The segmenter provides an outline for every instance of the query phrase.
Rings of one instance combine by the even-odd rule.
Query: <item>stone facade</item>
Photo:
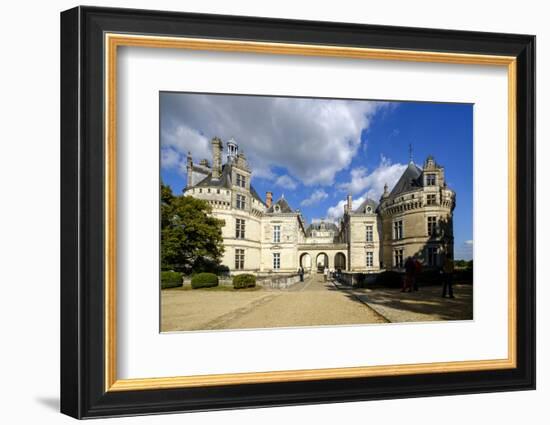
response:
[[[208,201],[212,207],[212,214],[225,222],[222,232],[224,240],[225,252],[222,261],[234,274],[249,273],[264,275],[295,273],[301,265],[307,271],[322,270],[325,266],[354,273],[371,273],[386,269],[401,269],[407,256],[414,256],[429,267],[441,265],[443,253],[453,253],[452,214],[455,203],[455,194],[445,184],[444,169],[429,156],[421,170],[411,161],[402,177],[389,193],[386,187],[379,204],[368,198],[357,209],[352,209],[352,198],[349,194],[342,218],[338,224],[321,221],[307,226],[299,210],[293,210],[283,196],[274,203],[271,192],[267,192],[264,202],[250,183],[251,172],[244,154],[233,140],[227,141],[227,159],[222,165],[223,142],[215,137],[212,141],[213,161],[211,167],[206,159],[194,164],[190,153],[187,160],[187,186],[183,194]]]

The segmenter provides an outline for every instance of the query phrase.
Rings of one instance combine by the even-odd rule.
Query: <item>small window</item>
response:
[[[244,210],[246,206],[246,197],[243,195],[237,194],[236,197],[236,208],[238,209],[242,209]]]
[[[235,268],[236,270],[240,270],[244,269],[244,258],[245,260],[244,253],[244,249],[235,249]]]
[[[403,221],[401,220],[397,221],[396,220],[393,224],[393,236],[395,240],[398,240],[403,239]]]
[[[366,228],[366,241],[368,242],[372,242],[373,240],[373,226],[371,225],[367,225]]]
[[[279,225],[275,225],[273,228],[273,242],[276,243],[280,243],[281,231],[281,226]]]
[[[273,269],[275,270],[279,270],[280,268],[280,253],[273,253]]]
[[[437,218],[435,217],[428,217],[427,220],[427,227],[428,235],[431,236],[435,236],[437,232]]]
[[[366,251],[366,266],[369,267],[373,267],[373,253],[372,251],[368,251],[367,253]]]
[[[436,194],[427,194],[427,205],[436,205]]]
[[[394,266],[397,268],[402,268],[403,266],[403,249],[398,249],[394,251]]]
[[[238,173],[236,175],[236,182],[237,186],[242,187],[244,188],[246,185],[246,177]]]
[[[426,185],[429,186],[435,186],[436,184],[436,175],[434,174],[427,174],[426,177]]]
[[[245,221],[246,220],[237,218],[236,221],[236,238],[239,239],[244,239],[245,237]]]

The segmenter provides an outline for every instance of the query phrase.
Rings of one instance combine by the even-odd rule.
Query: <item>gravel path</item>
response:
[[[227,291],[185,290],[174,289],[161,291],[162,331],[176,331],[286,327],[381,323],[388,322],[385,318],[363,303],[347,291],[338,290],[331,282],[324,282],[323,275],[313,274],[303,283],[299,283],[286,290]]]

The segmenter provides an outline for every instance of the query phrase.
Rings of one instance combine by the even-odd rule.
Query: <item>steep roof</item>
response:
[[[314,230],[320,230],[323,223],[324,229],[328,231],[338,232],[338,227],[332,222],[317,222],[309,225],[306,230],[306,234],[311,237],[311,232]]]
[[[406,169],[390,193],[388,198],[392,199],[403,193],[413,190],[422,186],[420,178],[423,171],[418,167],[411,161],[408,165]]]
[[[276,212],[275,211],[275,206],[279,206],[279,213],[292,213],[294,212],[284,197],[281,197],[265,212],[270,213]]]
[[[359,207],[355,209],[354,213],[365,213],[367,206],[371,206],[372,212],[375,212],[377,208],[378,204],[373,200],[369,198],[368,198],[363,201]]]
[[[219,179],[212,179],[212,173],[210,172],[205,178],[195,185],[195,187],[221,187],[231,189],[232,185],[231,183],[232,167],[232,163],[227,163],[222,166],[222,171]],[[265,205],[265,202],[261,198],[255,189],[251,184],[250,187],[251,196],[260,202]]]

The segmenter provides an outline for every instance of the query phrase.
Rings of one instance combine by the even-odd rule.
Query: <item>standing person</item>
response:
[[[325,264],[324,271],[324,281],[327,282],[328,280],[328,271],[329,271],[327,266]]]
[[[443,268],[443,280],[442,297],[446,297],[447,291],[450,298],[454,298],[453,290],[452,285],[452,281],[454,269],[454,263],[450,253],[447,253],[444,259]]]
[[[419,289],[418,282],[418,278],[422,270],[422,264],[417,260],[419,259],[415,258],[413,259],[415,266],[415,268],[413,280],[413,291],[418,291]]]
[[[412,257],[408,257],[405,263],[405,273],[406,271],[405,277],[403,281],[402,291],[400,292],[411,292],[414,279],[415,269],[416,271],[416,265],[414,260]]]
[[[300,282],[303,282],[304,280],[304,270],[302,266],[301,265],[298,271],[300,278]]]

